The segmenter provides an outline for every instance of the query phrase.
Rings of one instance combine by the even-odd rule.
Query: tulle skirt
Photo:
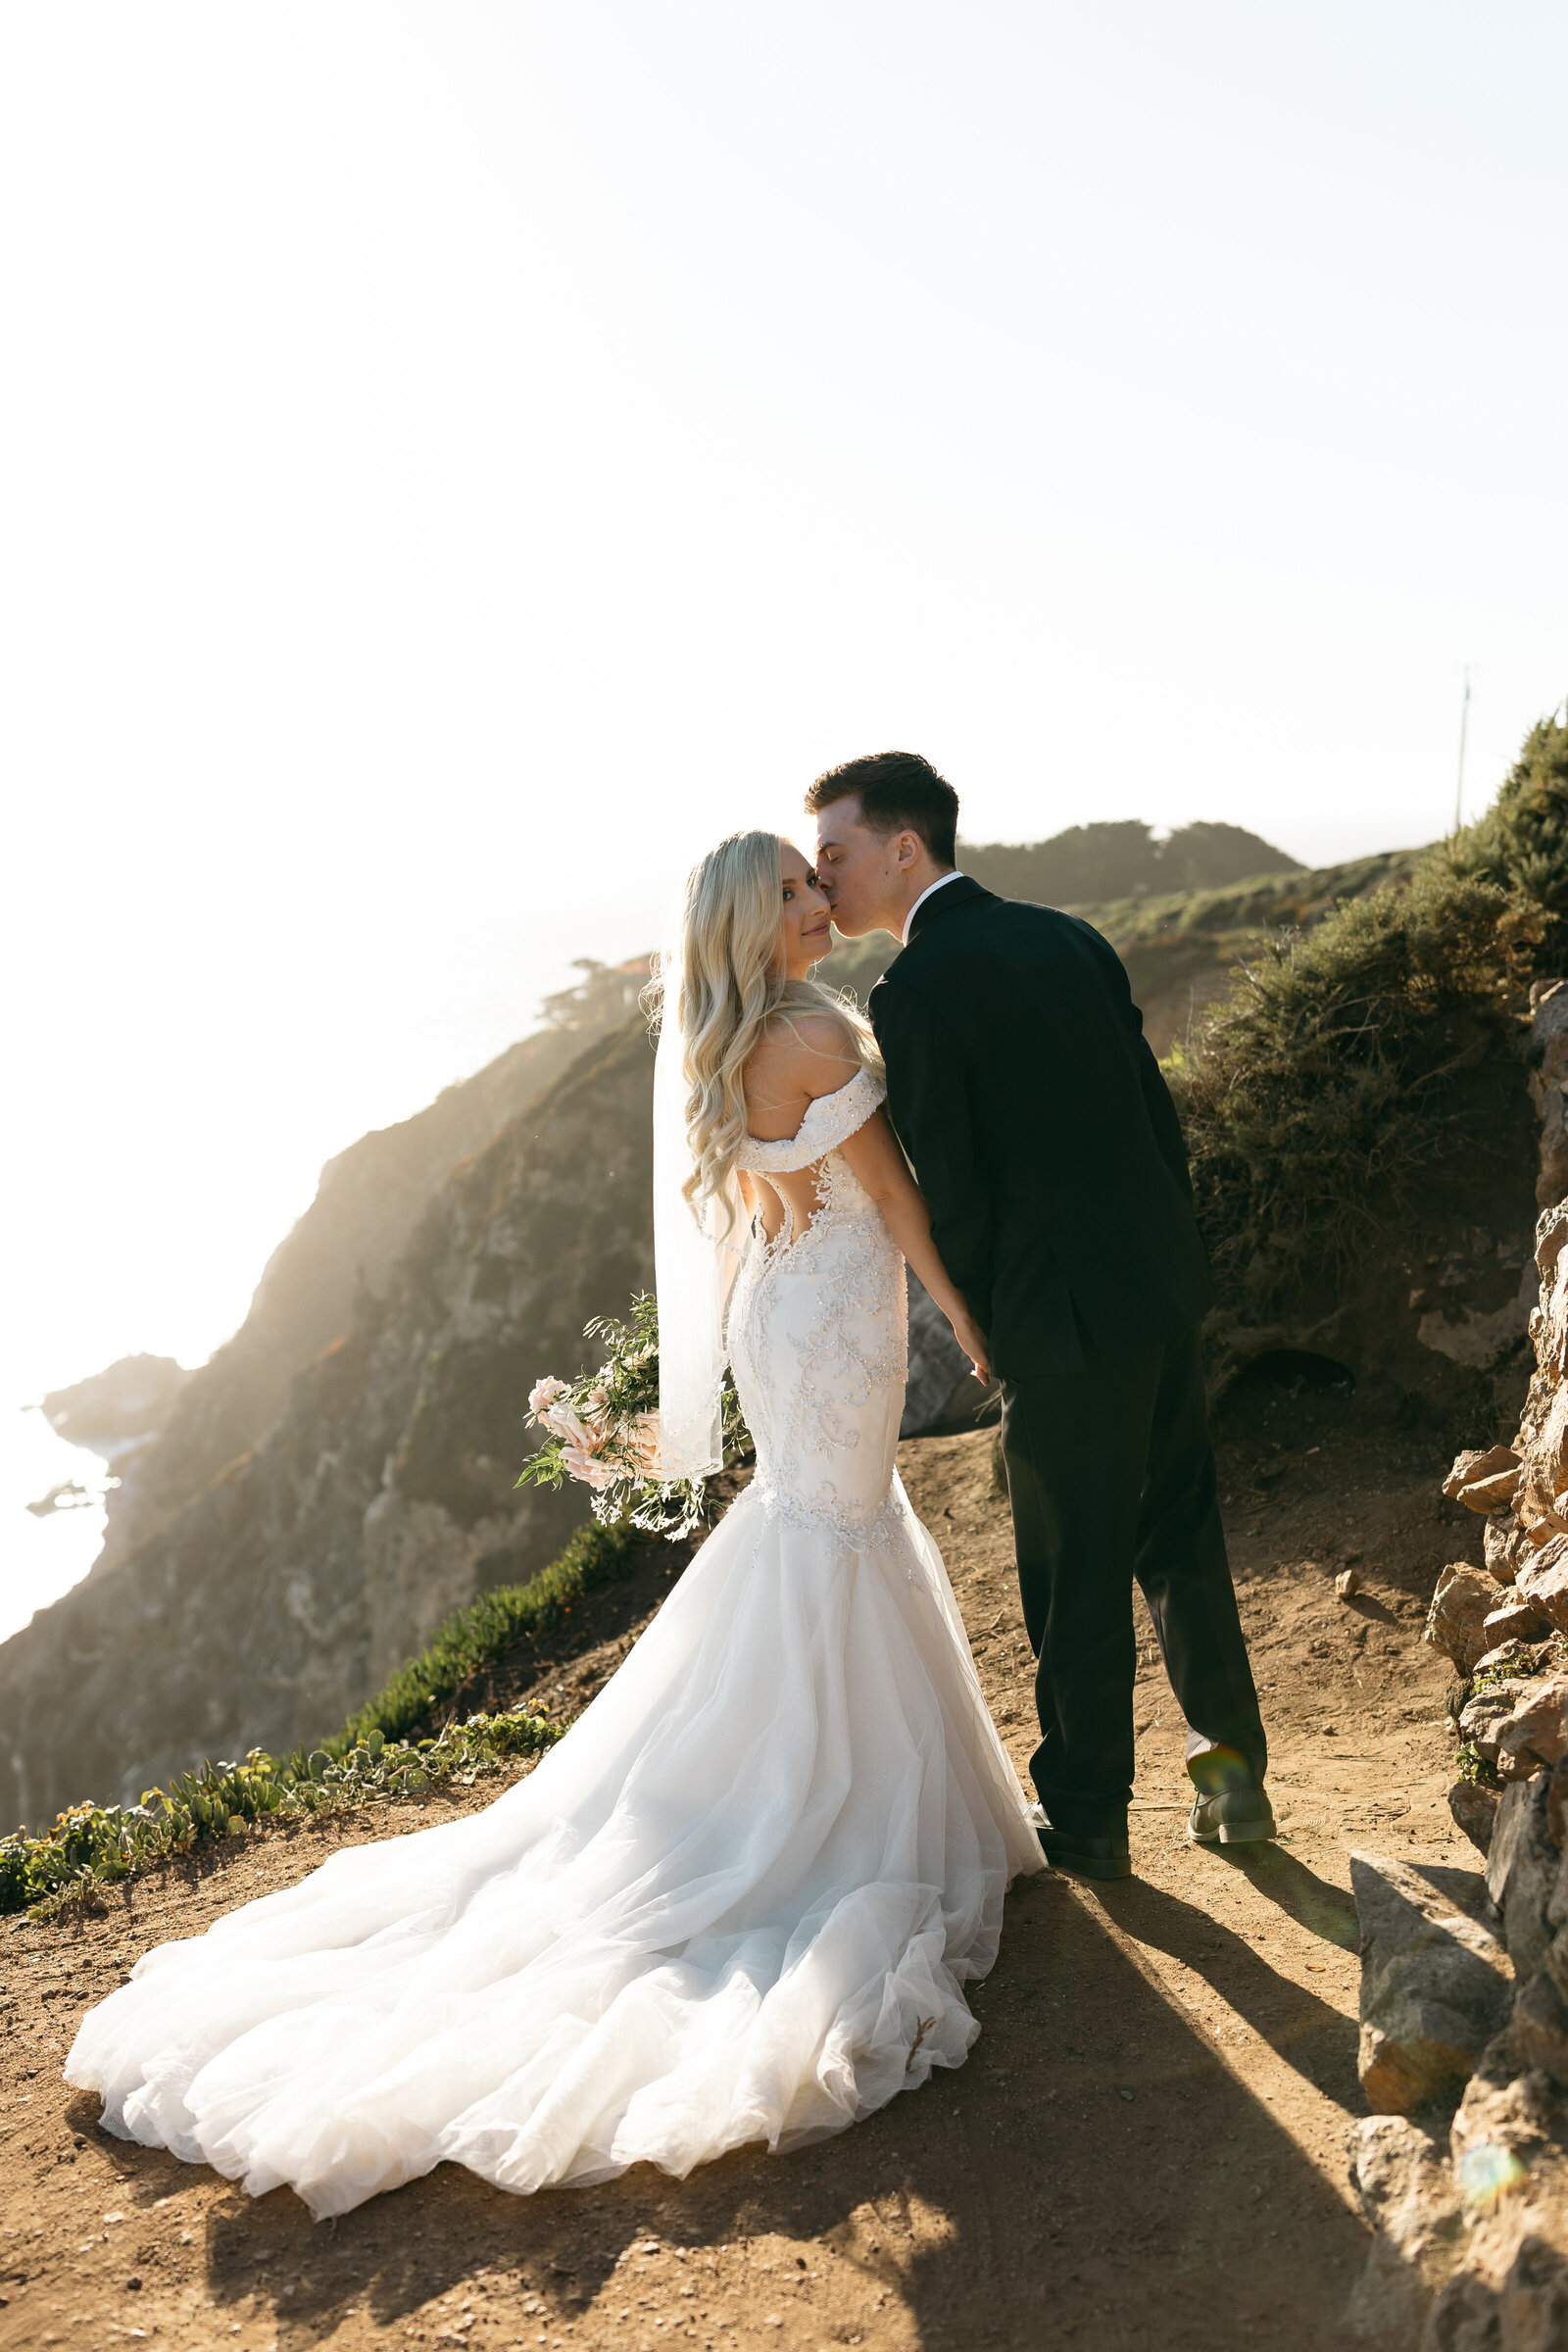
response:
[[[849,1544],[789,1520],[755,1488],[743,1494],[703,1547],[618,1672],[538,1768],[483,1812],[410,1836],[342,1850],[300,1884],[232,1912],[200,1937],[158,1946],[83,2023],[65,2067],[69,2082],[100,2093],[111,2132],[213,2166],[258,2195],[288,2182],[318,2218],[341,2213],[450,2159],[510,2192],[605,2179],[646,2160],[676,2176],[750,2141],[780,2150],[837,2132],[965,2055],[978,2032],[960,1987],[993,1965],[1008,1881],[1043,1864],[1018,1783],[986,1710],[942,1559],[894,1482],[892,1508],[872,1544]]]

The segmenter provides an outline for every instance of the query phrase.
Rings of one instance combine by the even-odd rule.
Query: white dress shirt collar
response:
[[[915,915],[928,899],[947,884],[963,876],[955,868],[946,873],[925,888],[910,907],[906,916],[901,944],[906,947],[909,944],[911,929]]]

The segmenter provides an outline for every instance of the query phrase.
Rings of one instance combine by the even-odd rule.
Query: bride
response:
[[[286,2181],[319,2219],[454,2160],[510,2192],[603,2180],[646,2160],[677,2176],[749,2141],[782,2150],[841,2130],[966,2054],[978,2032],[961,1987],[993,1965],[1008,1881],[1044,1864],[1019,1785],[988,1716],[940,1552],[910,1510],[893,1466],[906,1376],[905,1260],[908,1260],[984,1375],[986,1346],[933,1250],[923,1203],[882,1114],[879,1064],[866,1025],[808,976],[831,943],[828,904],[799,852],[765,832],[721,842],[688,879],[677,947],[665,961],[656,1090],[656,1240],[661,1336],[661,1470],[679,1477],[719,1466],[719,1387],[726,1350],[757,1449],[756,1477],[713,1531],[619,1671],[537,1768],[479,1815],[338,1853],[299,1885],[235,1910],[199,1937],[159,1946],[81,2023],[66,2080],[100,2093],[111,2132],[214,2166],[258,2196]]]

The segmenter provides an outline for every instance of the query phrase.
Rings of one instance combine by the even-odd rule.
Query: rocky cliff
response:
[[[234,1755],[253,1743],[283,1749],[332,1729],[456,1606],[488,1585],[527,1577],[583,1515],[577,1495],[513,1490],[530,1444],[521,1425],[527,1388],[540,1370],[574,1371],[584,1360],[583,1325],[652,1282],[649,1223],[652,1052],[636,1019],[597,1046],[448,1178],[376,1293],[363,1286],[347,1326],[292,1383],[267,1436],[236,1450],[199,1492],[127,1552],[113,1575],[86,1581],[0,1648],[0,1821],[41,1820],[87,1791],[126,1799],[203,1754]]]
[[[1361,2329],[1395,2351],[1568,2343],[1568,1212],[1561,1090],[1568,1077],[1568,985],[1537,990],[1532,1092],[1543,1125],[1533,1267],[1541,1292],[1529,1321],[1534,1366],[1516,1434],[1501,1442],[1492,1421],[1457,1457],[1443,1492],[1484,1517],[1484,1567],[1457,1561],[1443,1571],[1431,1603],[1426,1636],[1457,1672],[1448,1699],[1464,1771],[1448,1796],[1453,1817],[1485,1858],[1484,1874],[1420,1868],[1371,1850],[1351,1855],[1362,1948],[1360,2078],[1372,2115],[1350,2131],[1351,2169],[1375,2241],[1355,2306]]]
[[[291,1378],[353,1327],[357,1291],[379,1291],[429,1203],[457,1163],[478,1151],[569,1066],[591,1040],[626,1017],[647,971],[644,963],[616,972],[589,966],[583,983],[551,1002],[552,1021],[407,1120],[366,1135],[323,1166],[315,1200],[268,1261],[241,1329],[199,1370],[171,1385],[151,1440],[119,1464],[122,1483],[109,1496],[106,1539],[92,1575],[117,1569],[230,1463],[259,1445],[283,1410]],[[79,1424],[93,1381],[43,1404],[61,1435],[91,1446]]]

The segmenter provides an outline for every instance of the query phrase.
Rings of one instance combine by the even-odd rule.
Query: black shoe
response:
[[[1250,1787],[1196,1796],[1188,1824],[1187,1838],[1195,1843],[1227,1844],[1267,1840],[1277,1834],[1269,1798],[1263,1788],[1255,1784]]]
[[[1125,1831],[1115,1835],[1094,1835],[1058,1830],[1047,1820],[1041,1805],[1030,1808],[1041,1845],[1052,1867],[1089,1879],[1103,1881],[1123,1879],[1132,1875],[1128,1838]]]

